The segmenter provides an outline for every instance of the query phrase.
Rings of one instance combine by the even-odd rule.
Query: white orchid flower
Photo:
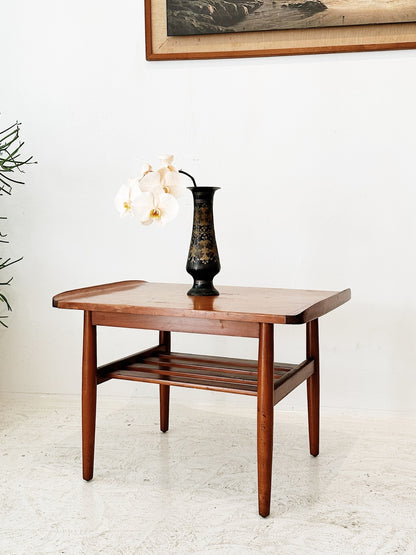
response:
[[[137,199],[141,194],[138,184],[138,179],[129,179],[128,185],[122,185],[119,190],[115,197],[114,202],[115,206],[121,217],[130,216],[134,216],[134,205]]]
[[[164,193],[159,172],[149,171],[139,180],[139,186],[141,191],[146,192],[150,192],[156,194],[161,194],[163,191]]]
[[[155,171],[151,171],[147,173],[140,179],[139,183],[140,189],[144,192],[151,192],[154,194],[159,195],[164,192],[178,198],[182,195],[185,189],[181,174],[176,169],[170,170],[171,166],[167,166]]]
[[[173,155],[163,155],[158,157],[162,163],[162,167],[156,171],[159,173],[160,177],[161,184],[164,192],[172,195],[176,198],[178,198],[182,195],[186,188],[183,182],[181,174],[178,171],[172,164],[173,162]]]
[[[172,164],[173,164],[174,155],[160,155],[159,158],[161,162],[163,167],[170,169],[170,171],[176,171]]]
[[[150,192],[142,192],[134,204],[134,210],[143,225],[149,225],[155,222],[163,225],[174,219],[178,213],[179,207],[178,203],[174,196],[163,192],[160,194],[154,194]]]
[[[181,174],[176,171],[169,171],[169,169],[161,180],[164,191],[172,195],[176,198],[179,198],[184,192],[186,188]]]
[[[186,189],[181,174],[173,165],[173,155],[164,155],[159,157],[162,165],[160,169],[155,171],[150,164],[145,164],[139,177],[135,179],[130,179],[127,185],[123,185],[118,192],[115,199],[115,205],[121,216],[136,215],[145,226],[155,222],[162,225],[174,219],[178,213],[179,207],[177,200]]]

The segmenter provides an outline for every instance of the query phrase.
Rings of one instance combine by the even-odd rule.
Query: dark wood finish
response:
[[[99,367],[98,372],[98,383],[112,379],[122,379],[162,385],[171,385],[191,388],[243,394],[247,395],[256,396],[258,392],[258,362],[253,360],[197,355],[173,352],[169,354],[160,351],[156,347],[143,352],[142,356],[136,355]],[[273,363],[273,380],[274,404],[313,373],[313,361],[305,361],[298,365],[278,363]]]
[[[159,345],[158,345],[134,354],[117,360],[107,364],[99,366],[97,369],[97,384],[100,384],[112,378],[108,377],[110,373],[128,367],[128,366],[137,362],[148,356],[153,356],[154,354],[158,354],[161,350]]]
[[[126,281],[65,292],[55,296],[53,302],[54,307],[84,310],[82,393],[83,477],[89,481],[93,476],[96,399],[97,384],[115,378],[158,384],[160,393],[160,430],[166,432],[169,426],[170,385],[241,394],[257,397],[257,444],[259,512],[264,517],[270,513],[273,436],[273,406],[306,379],[307,383],[310,453],[315,456],[319,453],[319,359],[318,318],[349,300],[351,295],[349,289],[339,292],[292,290],[237,287],[221,287],[220,297],[190,297],[186,295],[188,285],[154,284],[141,281]],[[171,352],[171,331],[250,337],[258,338],[258,360],[252,360]],[[96,325],[159,330],[159,341],[157,345],[97,368]],[[306,360],[298,364],[274,363],[273,326],[277,324],[306,324]]]
[[[276,404],[292,391],[306,379],[313,374],[314,362],[312,361],[305,361],[298,365],[295,366],[280,379],[274,392],[274,404]]]
[[[146,314],[142,315],[118,313],[93,312],[93,323],[96,325],[130,328],[147,329],[176,332],[197,333],[216,335],[222,335],[242,337],[258,337],[259,324],[252,322],[236,322],[225,320],[217,320],[197,318],[182,318],[167,316],[154,316]]]
[[[160,428],[162,432],[168,431],[169,425],[169,413],[170,391],[170,385],[160,384],[159,387],[160,409]],[[171,351],[171,333],[167,331],[159,331],[159,344],[164,347],[164,352],[168,355]],[[163,369],[162,368],[159,364],[159,369]]]
[[[84,312],[83,350],[82,373],[82,428],[83,478],[88,481],[92,479],[93,475],[95,439],[96,404],[97,388],[97,379],[96,375],[97,371],[96,346],[96,327],[91,324],[91,312]]]
[[[54,307],[107,313],[106,325],[123,325],[123,314],[135,314],[179,318],[213,320],[237,322],[300,324],[319,317],[327,313],[348,301],[352,295],[349,289],[339,292],[221,286],[221,295],[217,297],[190,297],[185,294],[190,286],[182,284],[149,283],[140,281],[127,281],[66,292],[55,296],[53,300]],[[236,330],[236,335],[241,332]],[[136,327],[140,327],[139,322]]]
[[[307,383],[308,415],[309,435],[310,451],[311,455],[316,456],[319,454],[320,411],[320,388],[319,365],[319,340],[318,321],[317,319],[307,323],[306,327],[307,337],[307,358],[313,361],[314,367],[314,373],[308,378]]]
[[[272,472],[273,434],[273,410],[274,406],[273,389],[273,324],[261,324],[260,329],[258,367],[257,423],[257,453],[258,475],[258,492],[259,514],[264,517],[268,516],[270,512],[271,484]]]
[[[243,368],[251,371],[253,375],[257,375],[258,367],[258,360],[225,357],[206,355],[199,355],[187,353],[172,353],[178,362],[179,361],[191,363],[195,361],[199,363],[203,363],[208,366],[220,367],[225,366],[230,369],[234,368],[238,371],[239,368]],[[275,363],[275,372],[282,373],[290,370],[294,368],[294,364],[283,363]],[[161,355],[161,358],[166,359],[170,359],[170,356]]]

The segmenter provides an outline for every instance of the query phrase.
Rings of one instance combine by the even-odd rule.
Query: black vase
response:
[[[213,277],[218,274],[221,269],[215,235],[213,213],[213,196],[218,187],[188,187],[193,194],[194,204],[193,227],[187,263],[186,270],[194,279],[193,287],[186,293],[191,296],[209,296],[220,295],[213,285]]]

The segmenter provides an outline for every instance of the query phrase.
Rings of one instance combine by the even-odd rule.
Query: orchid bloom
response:
[[[181,173],[184,173],[194,181],[193,177],[173,167],[173,155],[159,156],[162,166],[159,170],[154,170],[150,164],[145,164],[140,175],[137,179],[130,179],[128,185],[123,185],[118,192],[115,199],[115,205],[121,216],[134,215],[138,216],[142,224],[147,225],[156,222],[162,225],[174,219],[178,213],[179,207],[177,200],[182,194],[185,189]]]
[[[176,168],[172,165],[173,161],[173,155],[163,155],[158,157],[163,165],[158,171],[164,192],[171,194],[176,198],[178,198],[182,195],[185,190],[185,186],[183,183],[182,177]]]
[[[135,214],[138,216],[142,224],[149,225],[155,222],[163,225],[174,219],[178,213],[179,207],[177,200],[170,194],[163,192],[159,194],[154,194],[150,192],[142,192],[136,200],[134,207]]]
[[[162,192],[173,195],[175,198],[179,198],[183,194],[185,187],[181,175],[171,164],[173,160],[173,155],[161,156],[160,159],[163,165],[160,169],[156,171],[148,170],[139,181],[140,189],[144,192],[151,192],[155,194],[161,194]]]
[[[137,199],[141,194],[138,184],[138,179],[129,179],[128,185],[122,185],[119,190],[114,200],[115,206],[121,217],[130,216],[134,216],[134,205]]]
[[[159,172],[155,171],[148,171],[139,181],[139,186],[141,191],[146,192],[150,192],[156,194],[160,194],[164,192],[163,187],[161,181]]]

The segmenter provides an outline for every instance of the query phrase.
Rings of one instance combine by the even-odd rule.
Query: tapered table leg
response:
[[[91,311],[84,311],[84,320],[83,349],[82,378],[82,442],[83,464],[83,478],[88,481],[92,479],[93,475],[95,434],[96,410],[97,382],[96,372],[97,368],[96,341],[96,326],[92,325]]]
[[[273,325],[261,323],[260,326],[258,370],[257,413],[257,452],[258,474],[258,492],[259,514],[264,517],[268,516],[270,512],[271,486],[272,470],[274,399],[273,376]]]
[[[166,385],[160,384],[159,388],[160,404],[160,428],[162,432],[168,431],[169,425],[169,412],[170,390],[170,386]],[[168,331],[159,331],[159,344],[165,346],[165,352],[170,354],[171,348],[171,333]]]
[[[314,359],[314,374],[308,378],[307,383],[308,415],[310,452],[312,456],[317,456],[319,452],[320,413],[320,389],[319,366],[319,342],[318,319],[314,319],[306,324],[307,338],[307,359]]]

